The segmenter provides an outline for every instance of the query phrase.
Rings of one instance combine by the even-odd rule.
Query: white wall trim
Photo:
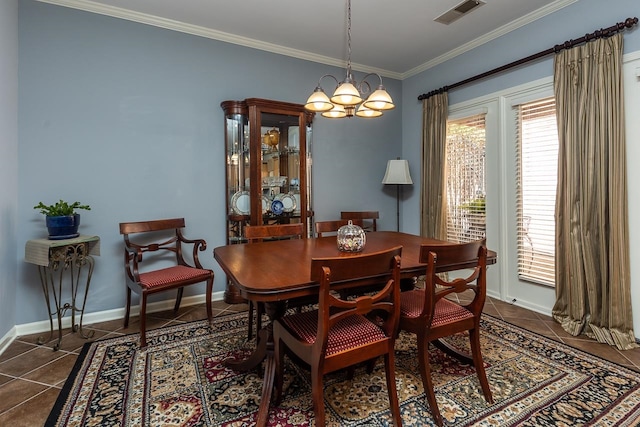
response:
[[[553,13],[578,1],[579,0],[558,0],[548,5],[511,22],[506,25],[475,39],[472,41],[463,45],[408,71],[402,74],[401,80],[411,77],[452,59],[462,54],[472,50],[482,45],[509,33],[528,24]]]
[[[9,330],[0,340],[0,355],[4,353],[4,352],[17,337],[18,336],[17,332],[17,328],[15,326]]]
[[[122,19],[225,42],[328,65],[344,68],[346,64],[344,59],[338,59],[286,47],[203,27],[133,11],[118,7],[106,5],[87,0],[37,0],[43,2]],[[352,63],[352,69],[366,73],[376,73],[391,78],[402,80],[411,77],[478,47],[572,4],[579,0],[557,0],[545,6],[534,11],[476,39],[406,72],[400,73],[356,63]]]
[[[274,53],[309,61],[343,68],[347,65],[345,59],[338,59],[312,53],[241,36],[178,21],[159,17],[118,7],[106,5],[86,0],[37,0],[42,2],[117,18],[202,37]],[[352,63],[352,69],[366,73],[377,73],[381,75],[399,80],[403,75],[400,73],[355,63]]]
[[[50,330],[50,325],[48,320],[44,320],[15,326],[0,340],[0,355],[4,352],[13,341],[20,336],[35,334],[48,334]],[[87,325],[114,320],[124,319],[125,307],[120,308],[90,313],[86,314],[83,319],[83,325]],[[147,313],[151,313],[163,311],[172,310],[175,303],[174,298],[147,304]],[[206,303],[205,294],[184,297],[181,303],[181,307],[186,307]],[[224,291],[213,292],[212,301],[222,301],[224,297]],[[63,328],[71,328],[71,317],[67,316],[62,319]],[[131,316],[135,316],[139,314],[140,309],[139,305],[131,307]],[[57,333],[56,321],[54,318],[54,338]],[[80,319],[76,316],[76,323]]]

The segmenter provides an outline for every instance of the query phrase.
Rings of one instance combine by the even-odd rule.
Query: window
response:
[[[517,158],[516,162],[517,196],[517,229],[518,275],[520,279],[555,287],[555,202],[557,178],[558,138],[554,98],[548,98],[517,106]]]
[[[447,223],[447,239],[454,242],[467,242],[484,238],[486,229],[485,206],[485,147],[486,143],[485,122],[485,113],[457,120],[451,120],[447,122],[446,173]]]

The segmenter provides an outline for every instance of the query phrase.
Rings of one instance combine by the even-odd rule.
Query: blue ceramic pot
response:
[[[50,240],[58,240],[74,238],[79,236],[78,229],[80,222],[80,214],[73,214],[75,215],[61,216],[46,216],[46,224],[48,231]]]

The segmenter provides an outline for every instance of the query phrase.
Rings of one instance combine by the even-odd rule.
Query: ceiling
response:
[[[344,67],[347,59],[347,0],[178,0],[39,0],[46,2],[143,23],[274,52],[326,64]],[[448,25],[433,21],[437,17],[465,0],[351,0],[351,57],[353,69],[366,72],[377,72],[385,76],[402,79],[418,73],[492,39],[498,37],[579,0],[482,0],[486,3]]]

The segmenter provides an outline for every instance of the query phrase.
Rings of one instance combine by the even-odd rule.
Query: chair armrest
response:
[[[177,233],[178,239],[180,243],[189,244],[193,245],[192,254],[192,258],[196,268],[202,269],[204,268],[200,262],[198,252],[205,251],[207,247],[206,241],[203,239],[187,239],[178,228]],[[182,252],[179,252],[179,256],[180,260],[183,265],[188,265],[182,256]]]
[[[128,247],[125,247],[124,254],[124,258],[125,270],[130,280],[136,283],[140,281],[138,265],[142,260],[142,251]]]

